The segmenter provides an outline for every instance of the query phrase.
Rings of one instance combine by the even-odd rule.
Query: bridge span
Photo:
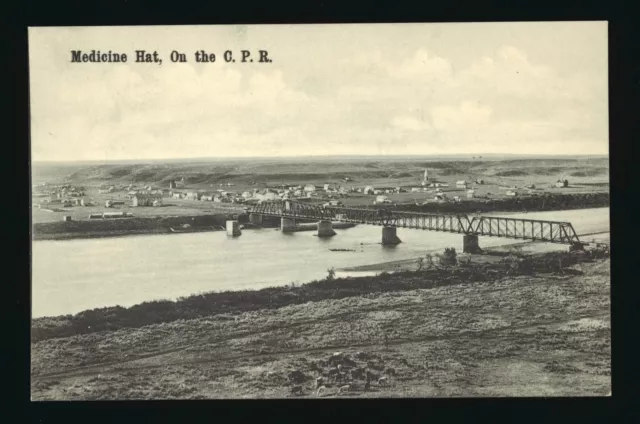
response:
[[[295,227],[295,220],[318,220],[318,236],[325,237],[335,235],[331,222],[344,222],[382,226],[382,245],[393,245],[401,242],[396,233],[397,228],[418,229],[463,234],[463,251],[467,253],[476,253],[480,251],[478,236],[499,237],[564,244],[579,248],[583,246],[571,223],[565,222],[503,217],[477,216],[470,217],[464,214],[426,213],[409,212],[384,209],[375,209],[340,207],[326,207],[306,204],[299,202],[287,200],[259,203],[249,210],[251,222],[258,224],[262,222],[262,216],[273,216],[281,218],[281,228],[283,232],[292,231]]]

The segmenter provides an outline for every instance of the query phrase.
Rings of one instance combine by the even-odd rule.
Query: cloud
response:
[[[470,101],[466,101],[457,106],[440,106],[434,107],[431,111],[431,115],[433,120],[434,128],[438,130],[469,131],[476,131],[481,128],[487,126],[490,122],[493,110],[488,106],[478,104]]]
[[[419,131],[431,129],[431,125],[427,122],[408,116],[396,116],[390,122],[392,126],[401,130],[414,131]]]
[[[35,160],[104,158],[187,157],[215,155],[312,154],[394,153],[415,154],[461,151],[490,152],[515,152],[524,148],[524,143],[532,143],[531,149],[550,152],[582,144],[596,150],[607,144],[607,83],[598,72],[591,70],[563,74],[551,66],[531,60],[522,48],[503,46],[456,68],[449,58],[431,52],[424,46],[403,54],[394,50],[364,49],[351,56],[335,60],[335,72],[314,73],[314,66],[292,68],[284,66],[244,67],[190,63],[153,67],[118,65],[106,67],[102,65],[69,66],[54,75],[43,65],[34,64],[32,83],[32,147]]]
[[[447,60],[437,56],[431,57],[427,51],[423,49],[418,49],[413,56],[402,61],[399,65],[389,64],[383,64],[391,76],[397,78],[406,78],[414,80],[445,81],[451,78],[452,74],[452,64]]]

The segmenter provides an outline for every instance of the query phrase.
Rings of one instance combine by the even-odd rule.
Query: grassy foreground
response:
[[[590,260],[597,254],[595,250],[585,254],[557,252],[517,257],[508,252],[493,254],[503,256],[501,261],[475,263],[469,262],[450,267],[425,269],[419,272],[402,271],[391,274],[385,273],[375,276],[340,278],[329,278],[297,286],[272,287],[256,290],[212,292],[184,297],[174,301],[150,301],[126,308],[119,306],[87,310],[74,315],[37,318],[32,320],[31,341],[37,341],[51,338],[118,330],[122,328],[138,328],[146,325],[170,322],[181,319],[192,319],[216,314],[237,313],[262,309],[271,309],[329,299],[338,299],[368,294],[430,288],[456,284],[493,280],[508,275],[523,275],[540,272],[559,272],[570,265]]]
[[[377,397],[436,396],[559,396],[604,395],[610,391],[609,259],[559,253],[500,261],[503,266],[467,272],[464,265],[450,270],[433,270],[311,283],[307,285],[250,292],[217,293],[164,303],[164,312],[155,312],[155,323],[133,325],[123,310],[159,311],[152,302],[127,309],[111,309],[113,315],[123,318],[117,323],[96,311],[63,318],[34,320],[34,327],[49,328],[32,341],[32,399],[179,399],[295,396],[290,392],[293,384],[301,385],[304,397],[315,396],[314,378],[324,375],[327,396],[336,396],[338,387],[349,383],[349,390],[339,396]],[[88,332],[80,328],[107,322],[114,327]],[[330,370],[339,364],[344,367],[337,376]],[[365,375],[375,379],[365,391]],[[381,376],[387,377],[387,384],[374,382]]]

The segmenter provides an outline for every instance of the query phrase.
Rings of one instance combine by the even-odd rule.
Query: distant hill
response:
[[[563,176],[580,177],[608,177],[609,161],[607,157],[525,157],[513,157],[507,159],[485,158],[481,159],[472,159],[460,156],[450,159],[430,157],[370,157],[294,158],[231,159],[124,163],[101,164],[91,163],[39,163],[33,165],[34,180],[65,180],[70,182],[102,184],[107,183],[125,183],[166,184],[170,180],[184,179],[188,184],[213,184],[223,181],[227,182],[272,181],[295,182],[317,180],[335,180],[348,177],[356,181],[385,178],[414,178],[419,180],[425,168],[432,170],[440,177],[470,174],[491,177]]]

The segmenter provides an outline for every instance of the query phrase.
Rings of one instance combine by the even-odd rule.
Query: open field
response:
[[[224,204],[184,199],[164,199],[164,205],[159,207],[130,207],[130,201],[126,201],[125,205],[109,208],[105,207],[105,200],[118,200],[125,201],[124,193],[116,193],[112,195],[98,194],[98,188],[86,188],[87,197],[98,204],[94,206],[87,206],[57,207],[62,210],[58,212],[52,212],[37,208],[32,208],[32,218],[34,223],[62,221],[62,216],[70,216],[73,221],[87,220],[90,214],[101,214],[105,212],[126,212],[131,213],[136,217],[181,217],[204,216],[223,213],[243,213],[243,205]],[[35,204],[37,199],[33,199]]]
[[[265,398],[291,396],[291,380],[299,380],[304,397],[316,396],[312,390],[314,379],[325,374],[327,396],[390,397],[433,396],[559,396],[604,395],[610,391],[610,329],[609,315],[610,260],[596,259],[542,272],[502,275],[482,281],[470,281],[453,273],[444,285],[430,284],[428,274],[417,272],[383,275],[366,279],[369,292],[299,303],[295,300],[302,287],[289,289],[289,302],[280,306],[222,312],[134,327],[115,327],[111,330],[43,339],[32,342],[32,399],[140,399]],[[339,363],[344,368],[335,379],[327,374]],[[235,309],[240,308],[253,297],[246,297],[246,301],[230,300]],[[336,387],[349,383],[350,390],[338,396]],[[364,383],[367,372],[374,380],[366,392]],[[66,325],[41,318],[38,325]],[[320,283],[328,286],[359,279]],[[380,376],[387,376],[388,384],[375,382]],[[272,299],[285,300],[285,292]],[[197,306],[196,295],[189,304]]]
[[[450,197],[458,196],[465,200],[466,190],[455,188],[455,181],[464,180],[470,183],[481,178],[485,184],[475,184],[476,197],[505,198],[505,187],[535,185],[537,193],[579,193],[608,192],[609,158],[594,158],[534,158],[494,160],[472,159],[435,160],[415,158],[383,158],[379,159],[357,158],[310,159],[304,163],[283,159],[228,160],[175,163],[130,164],[90,166],[85,165],[33,164],[33,182],[64,182],[85,187],[87,201],[94,201],[98,206],[65,208],[64,212],[47,212],[33,208],[33,222],[46,222],[60,220],[62,215],[69,215],[75,220],[87,218],[89,214],[115,210],[103,208],[106,200],[124,200],[126,190],[105,194],[98,193],[98,188],[110,185],[123,186],[130,184],[168,189],[170,180],[184,179],[185,187],[178,190],[212,192],[221,188],[239,193],[255,189],[274,188],[284,184],[314,184],[320,188],[327,182],[361,188],[371,185],[377,188],[400,187],[407,189],[420,186],[424,170],[428,169],[431,180],[449,184],[441,190]],[[165,199],[167,206],[155,208],[147,207],[133,208],[126,206],[116,209],[144,216],[204,215],[214,213],[220,206],[211,202]],[[434,193],[406,193],[389,194],[390,201],[398,204],[431,201]],[[347,206],[370,205],[376,196],[353,193],[340,199]],[[562,188],[549,187],[562,178],[569,179],[569,187]]]

